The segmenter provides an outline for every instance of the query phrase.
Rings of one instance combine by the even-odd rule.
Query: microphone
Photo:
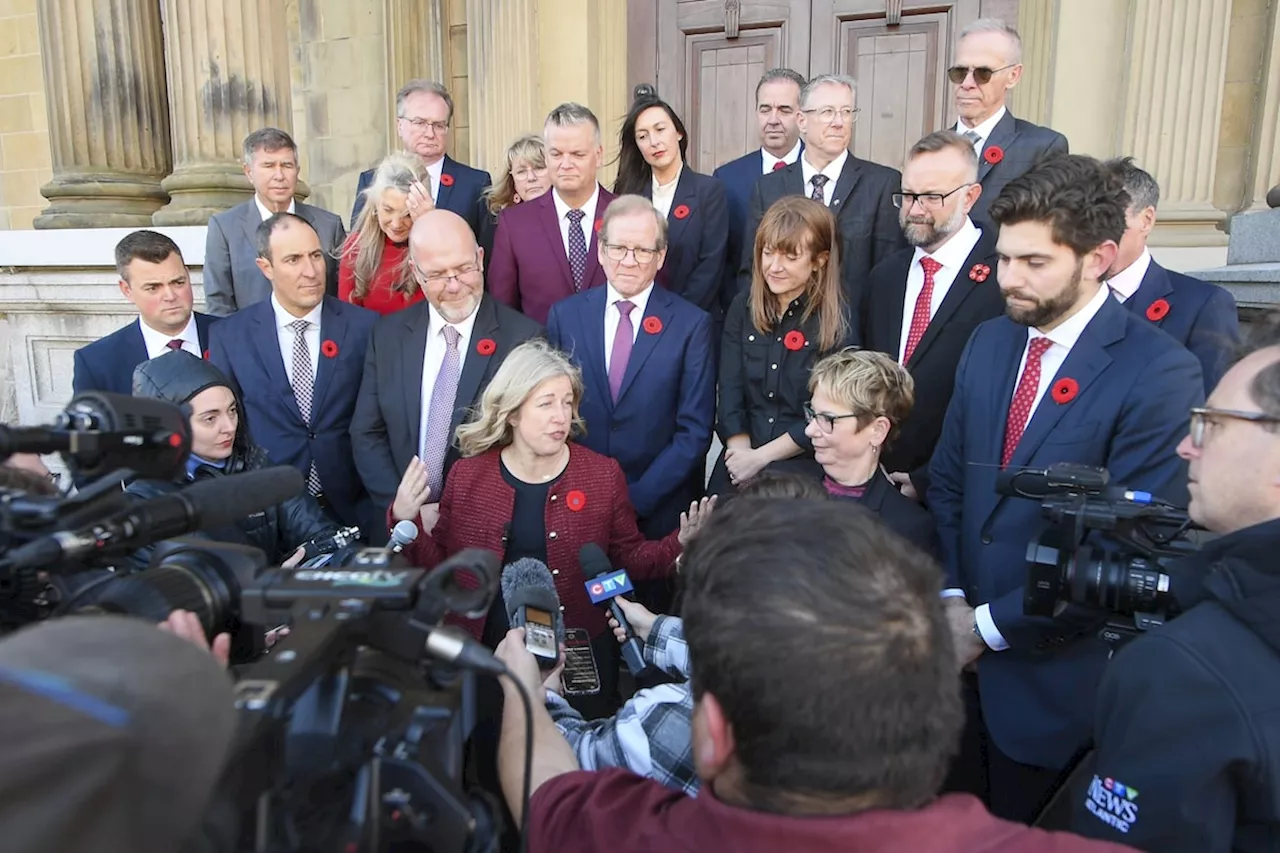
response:
[[[1005,469],[997,475],[996,491],[1002,495],[1035,499],[1041,499],[1054,495],[1081,494],[1115,503],[1135,504],[1141,506],[1152,505],[1168,505],[1148,492],[1109,485],[1109,474],[1105,469],[1071,463],[1058,463],[1047,468],[1035,469],[1031,468]]]
[[[392,529],[389,542],[387,546],[393,553],[399,553],[416,539],[418,535],[418,527],[410,520],[400,520]]]
[[[537,660],[541,669],[553,669],[559,657],[559,644],[565,641],[565,632],[559,599],[553,577],[544,563],[533,558],[523,558],[504,567],[501,579],[502,593],[511,628],[524,627],[526,647]]]
[[[602,548],[594,543],[587,543],[580,549],[580,567],[584,576],[592,579],[584,583],[593,605],[608,601],[608,610],[628,637],[621,646],[623,659],[632,675],[641,675],[647,668],[643,659],[641,642],[635,636],[622,610],[613,599],[624,593],[633,591],[633,587],[624,569],[614,569]]]
[[[289,465],[199,481],[175,493],[139,502],[102,520],[73,531],[62,531],[37,539],[9,552],[0,562],[0,566],[12,570],[43,568],[66,564],[77,565],[85,558],[127,552],[193,531],[229,526],[238,520],[282,502],[300,493],[305,486],[301,473]]]
[[[304,552],[304,562],[310,560],[319,555],[327,555],[345,548],[360,538],[361,530],[357,525],[338,528],[326,534],[322,534],[312,538],[303,544]]]

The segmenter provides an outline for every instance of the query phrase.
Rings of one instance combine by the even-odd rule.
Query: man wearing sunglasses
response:
[[[1069,151],[1066,138],[1058,132],[1015,117],[1006,108],[1006,98],[1022,77],[1021,40],[1016,29],[997,19],[983,18],[963,28],[956,46],[955,63],[948,70],[948,77],[953,85],[956,110],[959,117],[955,130],[970,140],[979,156],[979,178],[983,191],[970,215],[979,225],[988,221],[988,208],[1006,184],[1029,169],[1038,159],[1048,153]]]
[[[1261,346],[1230,368],[1202,408],[1191,409],[1190,428],[1177,450],[1189,463],[1190,515],[1194,522],[1221,536],[1172,567],[1173,591],[1185,613],[1124,647],[1107,669],[1099,693],[1095,727],[1096,759],[1089,788],[1075,797],[1074,831],[1162,853],[1252,853],[1280,848],[1280,648],[1280,426],[1280,328],[1273,317],[1257,337]]]

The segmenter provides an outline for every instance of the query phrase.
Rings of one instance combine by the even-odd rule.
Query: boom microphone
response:
[[[522,558],[504,568],[501,579],[502,594],[511,627],[524,627],[526,632],[526,647],[538,661],[540,668],[553,669],[559,657],[559,645],[565,641],[565,632],[558,594],[553,577],[545,564],[533,558]]]
[[[587,543],[580,549],[580,565],[583,575],[592,579],[585,582],[585,586],[593,604],[608,601],[608,609],[628,638],[622,643],[622,657],[632,675],[641,675],[647,668],[643,658],[641,642],[636,637],[623,612],[614,599],[623,593],[632,591],[633,587],[624,569],[614,569],[602,548],[594,543]]]

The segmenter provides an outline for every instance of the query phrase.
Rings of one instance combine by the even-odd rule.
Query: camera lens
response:
[[[186,610],[196,614],[208,635],[212,636],[225,628],[230,618],[233,601],[232,592],[214,565],[210,565],[199,553],[188,551],[166,557],[160,564],[133,575],[123,577],[103,585],[100,591],[87,602],[90,607],[108,612],[124,614],[159,622],[165,620],[173,610]]]

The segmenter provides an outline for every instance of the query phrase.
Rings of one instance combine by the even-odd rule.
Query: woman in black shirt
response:
[[[708,491],[713,494],[729,492],[766,469],[785,470],[820,479],[823,472],[814,460],[803,408],[807,401],[809,373],[817,359],[846,346],[850,328],[840,284],[836,220],[824,205],[798,195],[782,198],[768,209],[756,234],[752,283],[749,292],[738,294],[727,312],[719,371],[718,433],[726,448],[714,469]]]

